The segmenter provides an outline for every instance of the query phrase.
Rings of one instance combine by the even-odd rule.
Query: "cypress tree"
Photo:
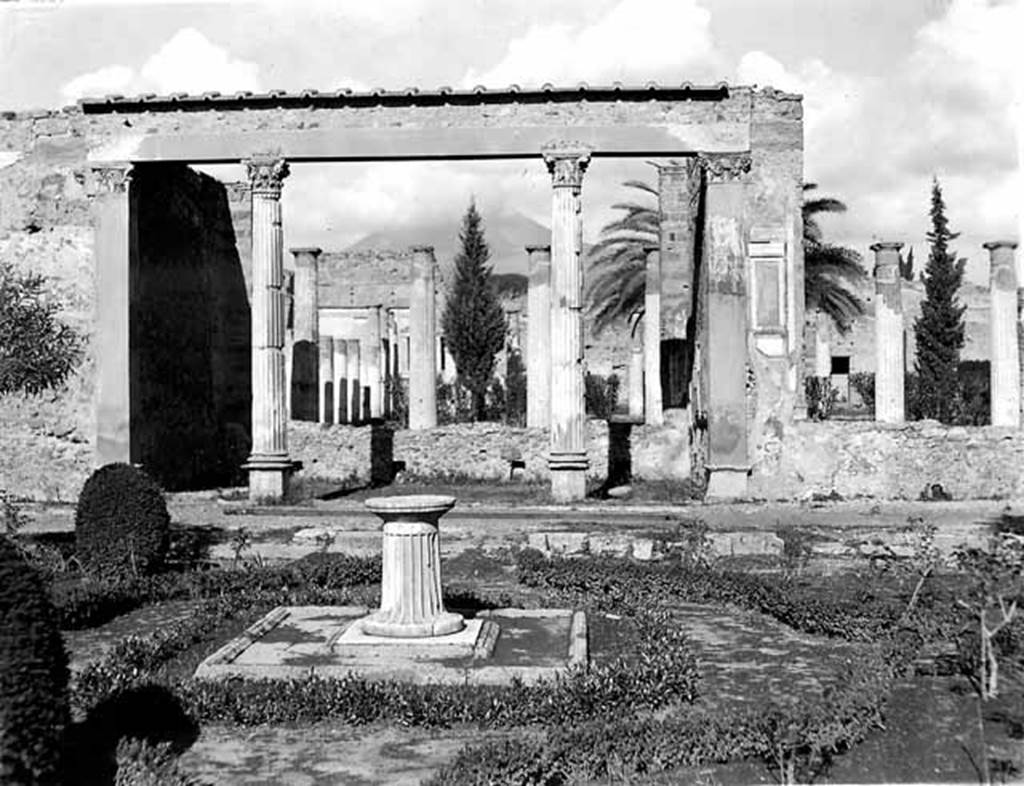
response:
[[[960,353],[965,341],[964,315],[965,307],[958,300],[957,293],[962,283],[966,259],[958,260],[947,246],[960,235],[950,231],[940,184],[936,177],[932,186],[930,214],[933,229],[927,234],[930,250],[923,277],[926,297],[921,306],[921,314],[915,322],[917,389],[917,409],[920,417],[936,419],[944,423],[950,423],[957,411],[959,389],[958,372]]]
[[[492,267],[488,264],[490,252],[484,236],[483,221],[472,200],[463,219],[459,237],[460,249],[455,259],[455,275],[442,317],[442,328],[455,363],[458,380],[472,394],[474,419],[479,420],[484,417],[487,390],[494,372],[496,355],[502,348],[506,333],[505,316],[491,283]]]

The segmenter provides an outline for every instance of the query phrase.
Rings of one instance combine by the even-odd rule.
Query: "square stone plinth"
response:
[[[359,624],[370,610],[356,606],[279,606],[201,663],[194,675],[201,680],[234,677],[294,679],[312,676],[327,678],[355,675],[371,679],[392,679],[417,683],[449,683],[504,684],[516,677],[525,682],[554,677],[571,667],[587,665],[587,627],[584,612],[565,609],[526,610],[502,609],[485,612],[467,620],[464,630],[445,636],[421,638],[390,638],[366,634]]]

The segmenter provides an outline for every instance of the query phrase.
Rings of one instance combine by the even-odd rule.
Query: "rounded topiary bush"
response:
[[[8,539],[0,536],[0,784],[49,784],[59,782],[63,733],[68,720],[68,662],[55,611],[42,578],[25,560],[20,550]]]
[[[168,551],[170,519],[162,490],[145,472],[128,464],[116,463],[101,467],[88,478],[78,499],[75,522],[76,554],[84,569],[90,574],[104,578],[117,579],[154,573],[162,568]]]

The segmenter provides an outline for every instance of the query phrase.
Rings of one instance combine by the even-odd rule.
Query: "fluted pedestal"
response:
[[[466,623],[460,614],[444,611],[441,592],[439,519],[455,505],[455,498],[447,496],[417,495],[368,499],[366,506],[384,520],[381,608],[361,622],[363,632],[375,636],[418,638],[447,635],[462,630]]]
[[[582,230],[580,197],[583,175],[590,158],[590,151],[576,143],[559,143],[545,148],[544,158],[552,177],[552,280],[550,323],[551,338],[550,357],[550,395],[551,399],[549,464],[552,494],[555,502],[569,502],[584,499],[586,491],[586,473],[588,466],[585,436],[583,329],[582,311],[583,305]]]
[[[281,158],[253,158],[246,162],[252,186],[252,287],[251,308],[252,352],[252,452],[245,467],[249,472],[249,498],[258,501],[280,500],[286,493],[288,478],[294,468],[287,449],[286,377],[284,348],[285,338],[285,303],[280,194],[283,180],[288,175],[288,165]]]
[[[550,331],[551,271],[551,246],[528,246],[528,282],[527,305],[528,326],[527,347],[527,426],[533,428],[548,428],[550,421],[550,365],[549,354],[551,335]]]
[[[905,419],[904,387],[905,373],[904,324],[903,320],[901,290],[901,278],[898,271],[899,255],[903,243],[881,242],[870,246],[875,255],[875,342],[876,360],[875,421],[901,424]]]
[[[991,425],[1020,427],[1021,391],[1021,371],[1019,363],[1017,298],[1018,286],[1014,257],[1015,241],[997,241],[984,244],[984,248],[990,252],[990,296],[991,300],[990,317],[991,341],[990,373],[991,377]]]

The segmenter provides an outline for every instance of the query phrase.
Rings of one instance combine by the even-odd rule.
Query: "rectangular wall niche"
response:
[[[787,352],[786,266],[786,246],[783,228],[774,229],[754,228],[751,233],[748,250],[752,286],[751,299],[752,308],[751,321],[757,349],[765,355],[782,356]]]

